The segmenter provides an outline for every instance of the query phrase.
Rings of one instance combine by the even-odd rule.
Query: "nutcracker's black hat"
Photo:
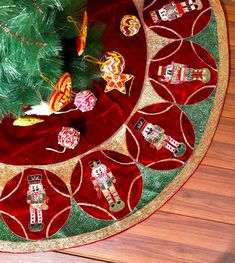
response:
[[[101,163],[100,159],[95,159],[97,160],[92,160],[94,161],[89,162],[89,165],[91,169],[94,168],[94,164],[98,164],[97,165],[101,164]]]
[[[134,126],[135,130],[140,131],[142,131],[144,127],[147,123],[145,119],[144,119],[142,116]]]
[[[31,175],[27,176],[28,183],[31,184],[36,183],[40,183],[42,179],[42,175],[40,174],[34,174],[36,175]]]

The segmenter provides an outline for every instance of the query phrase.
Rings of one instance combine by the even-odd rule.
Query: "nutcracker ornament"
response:
[[[180,18],[186,13],[193,12],[191,11],[197,10],[201,10],[203,7],[201,0],[187,0],[177,3],[176,4],[173,0],[171,3],[165,5],[161,8],[159,10],[151,11],[150,14],[152,19],[154,23],[158,23],[162,21],[172,21],[176,19]]]
[[[34,175],[29,175],[27,178],[28,182],[27,201],[28,205],[29,203],[30,217],[30,223],[28,226],[29,230],[33,232],[41,231],[44,227],[43,220],[43,215],[42,211],[48,209],[48,199],[46,196],[45,190],[43,189],[42,180],[42,175],[40,174],[36,174]]]
[[[103,194],[109,205],[109,210],[113,212],[117,212],[123,209],[125,205],[123,201],[120,198],[118,194],[114,185],[115,184],[116,180],[112,173],[110,169],[108,168],[103,164],[102,165],[99,159],[97,160],[91,161],[89,164],[91,168],[91,179],[95,189],[97,192],[98,197],[101,198],[101,193]]]
[[[211,73],[210,75],[210,70],[207,68],[197,69],[189,68],[187,65],[173,62],[170,62],[172,63],[166,66],[159,66],[158,69],[157,73],[159,80],[163,82],[167,82],[170,84],[180,84],[184,82],[189,82],[199,80],[197,81],[201,81],[205,83],[210,81]]]
[[[149,143],[150,143],[150,147],[155,148],[160,151],[163,147],[165,148],[172,153],[174,157],[179,158],[183,156],[186,150],[186,147],[184,143],[176,141],[170,136],[166,135],[164,129],[157,125],[153,125],[152,123],[148,123],[145,119],[141,117],[134,127],[137,131],[141,132],[145,140]]]

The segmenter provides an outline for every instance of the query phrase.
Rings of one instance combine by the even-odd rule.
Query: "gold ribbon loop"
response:
[[[78,26],[78,22],[75,21],[71,16],[67,16],[67,18],[68,22],[72,23],[76,29],[79,34],[80,32],[80,30]]]
[[[45,75],[42,73],[40,75],[44,81],[46,81],[54,90],[55,86],[54,83]]]
[[[97,64],[100,64],[98,65],[105,63],[98,60],[98,59],[94,57],[89,55],[85,55],[84,58],[86,60],[89,62]]]

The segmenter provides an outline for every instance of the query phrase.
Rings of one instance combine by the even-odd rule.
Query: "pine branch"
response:
[[[16,117],[24,114],[23,110],[25,106],[38,104],[43,99],[47,100],[51,91],[49,85],[43,81],[40,76],[42,70],[49,74],[51,79],[56,82],[58,78],[62,73],[63,59],[59,56],[62,49],[59,34],[49,34],[55,30],[54,25],[57,10],[61,10],[68,1],[46,0],[35,0],[33,5],[31,1],[21,0],[17,1],[17,7],[14,0],[6,0],[4,4],[0,4],[0,81],[1,85],[0,92],[0,119],[11,114]]]
[[[55,26],[59,32],[60,36],[66,38],[74,38],[76,37],[78,33],[75,27],[71,25],[71,24],[67,19],[68,16],[71,16],[77,23],[79,27],[80,23],[80,18],[85,9],[87,4],[87,0],[77,0],[75,1],[71,0],[66,3],[64,7],[63,11],[59,12],[56,19],[55,24]]]
[[[47,75],[52,83],[56,84],[63,72],[67,71],[71,73],[74,87],[84,89],[90,86],[91,82],[100,78],[99,69],[97,66],[87,62],[77,55],[75,48],[75,39],[78,33],[72,24],[68,22],[67,16],[71,16],[76,20],[79,28],[79,19],[86,5],[87,0],[17,0],[17,5],[15,0],[4,0],[4,4],[0,2],[0,120],[7,116],[19,117],[23,115],[25,107],[39,104],[42,100],[47,101],[52,91],[51,87],[47,82],[42,79],[41,74]],[[88,35],[85,53],[98,58],[103,49],[102,40],[102,34],[105,27],[88,27]],[[73,49],[64,48],[64,44],[72,41]]]

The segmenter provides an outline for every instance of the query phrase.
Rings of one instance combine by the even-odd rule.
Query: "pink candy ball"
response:
[[[74,101],[75,106],[81,111],[84,112],[91,111],[94,107],[96,103],[97,99],[93,93],[89,90],[83,90],[85,91],[80,91],[80,92],[76,94]]]

